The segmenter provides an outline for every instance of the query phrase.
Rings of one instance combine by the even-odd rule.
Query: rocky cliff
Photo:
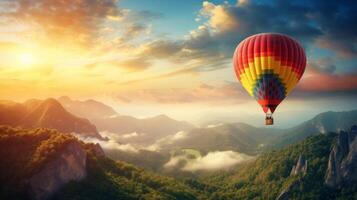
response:
[[[307,171],[307,161],[302,154],[300,154],[298,159],[296,165],[293,166],[291,170],[290,176],[293,176],[301,174],[301,175],[305,175]],[[289,186],[285,188],[276,199],[277,200],[286,200],[290,199],[291,191],[299,187],[302,182],[300,178],[297,179],[288,185]]]
[[[34,199],[46,199],[54,192],[60,188],[65,184],[72,180],[77,181],[82,179],[86,177],[86,153],[85,151],[78,142],[71,142],[64,147],[52,160],[46,164],[42,168],[39,172],[33,175],[29,180],[29,187],[31,195]]]
[[[293,166],[290,174],[291,176],[293,175],[297,175],[301,173],[304,174],[306,174],[307,168],[307,160],[305,160],[305,158],[300,154],[299,158],[296,164],[296,165]]]
[[[326,172],[325,183],[328,186],[336,189],[340,188],[344,185],[357,180],[357,126],[353,126],[349,132],[341,131],[339,133],[330,154],[328,164],[328,168]]]
[[[291,191],[299,187],[301,183],[302,183],[300,179],[297,179],[297,180],[293,182],[285,189],[284,189],[276,199],[277,200],[289,200],[291,195]]]
[[[97,157],[105,157],[105,153],[101,147],[99,143],[93,144],[95,143],[87,143],[86,146],[92,154],[96,156]]]
[[[48,199],[54,193],[71,181],[79,181],[87,177],[88,159],[104,157],[104,153],[99,144],[83,143],[70,134],[65,134],[52,129],[39,128],[37,129],[29,129],[15,128],[7,126],[0,126],[0,199],[32,199],[37,200]]]

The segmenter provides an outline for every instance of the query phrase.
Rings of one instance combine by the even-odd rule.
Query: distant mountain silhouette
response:
[[[242,123],[222,124],[194,129],[178,139],[168,138],[157,143],[163,150],[169,151],[173,149],[187,148],[191,148],[199,150],[203,152],[223,150],[233,150],[249,154],[258,154],[269,149],[277,149],[293,143],[299,142],[309,136],[319,134],[324,134],[328,132],[337,132],[340,130],[346,130],[353,125],[357,123],[357,110],[352,111],[338,112],[324,112],[309,120],[292,128],[284,129],[260,128]]]
[[[19,121],[27,114],[27,110],[25,106],[21,104],[10,101],[6,101],[2,100],[0,102],[0,124],[5,124],[13,126],[18,124]]]
[[[330,111],[319,114],[313,118],[301,124],[291,128],[284,130],[285,134],[282,134],[274,143],[274,147],[277,148],[300,141],[311,135],[321,134],[325,134],[329,132],[338,132],[341,130],[348,130],[353,125],[357,124],[357,110],[351,110],[353,111],[348,111],[334,112]]]
[[[180,131],[187,131],[195,128],[194,125],[184,121],[178,121],[171,118],[165,115],[160,115],[153,117],[141,119],[129,116],[120,115],[115,117],[110,118],[106,118],[94,119],[93,123],[97,126],[99,130],[108,131],[122,135],[136,132],[141,136],[139,137],[124,139],[129,142],[146,144],[150,144],[156,140],[164,137],[170,135],[174,134]]]
[[[101,138],[95,126],[86,119],[77,117],[73,115],[64,109],[62,105],[55,99],[50,98],[45,100],[40,100],[32,99],[27,101],[23,104],[5,101],[0,101],[0,124],[4,124],[14,126],[20,126],[26,128],[34,128],[38,127],[47,128],[51,128],[56,129],[62,132],[69,133],[73,132],[88,136]]]
[[[221,124],[204,128],[197,128],[190,131],[179,136],[167,137],[169,138],[161,140],[156,144],[160,147],[161,151],[169,151],[176,149],[192,148],[198,150],[203,153],[206,153],[212,151],[221,151],[232,150],[248,154],[258,154],[264,145],[268,144],[276,137],[281,134],[281,130],[277,129],[269,129],[259,128],[242,123],[236,123],[232,124]]]
[[[76,115],[87,118],[97,127],[99,131],[107,131],[121,135],[135,133],[141,137],[123,138],[120,140],[123,142],[131,142],[143,144],[149,144],[160,138],[177,133],[179,131],[187,131],[195,128],[194,125],[184,121],[177,121],[165,115],[160,115],[141,119],[126,115],[120,115],[111,107],[95,100],[87,100],[83,101],[73,100],[68,97],[64,96],[57,99],[57,100],[70,112]]]
[[[104,118],[119,114],[114,110],[114,109],[100,102],[91,99],[83,101],[75,100],[73,100],[66,96],[62,96],[57,99],[62,105],[67,110],[74,114],[74,115],[89,119],[90,120],[94,118]]]

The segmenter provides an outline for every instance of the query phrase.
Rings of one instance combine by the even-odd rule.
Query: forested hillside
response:
[[[286,148],[261,155],[256,160],[241,167],[232,172],[217,175],[209,178],[205,181],[214,185],[218,186],[218,190],[212,194],[212,199],[276,199],[282,191],[289,190],[290,195],[290,199],[357,199],[357,183],[351,184],[341,189],[328,188],[324,183],[330,152],[333,145],[336,139],[337,133],[329,133],[312,136],[299,143],[287,146]],[[292,168],[298,160],[299,156],[303,156],[307,161],[307,167],[306,174],[303,172],[295,175],[291,174]]]
[[[58,191],[53,195],[48,196],[49,198],[60,199],[206,199],[204,192],[193,189],[172,178],[157,175],[123,162],[117,162],[96,154],[92,144],[84,144],[71,135],[61,133],[55,130],[42,128],[38,129],[26,129],[14,128],[6,126],[0,126],[0,199],[42,199],[43,196],[37,197],[30,188],[36,188],[31,181],[33,177],[43,172],[48,164],[58,159],[58,154],[62,158],[62,153],[67,145],[73,143],[78,144],[86,151],[85,172],[86,175],[84,179],[73,180],[68,182]],[[76,149],[78,150],[66,159],[70,159],[82,149]],[[58,178],[56,174],[47,174],[50,176],[45,179],[51,179],[51,176]],[[71,160],[68,165],[74,164],[75,160]],[[73,170],[78,170],[75,165]]]
[[[24,129],[0,126],[0,199],[127,199],[210,199],[214,200],[237,199],[285,199],[281,197],[287,195],[292,199],[356,199],[357,184],[352,178],[347,185],[331,188],[325,184],[327,167],[331,159],[331,149],[335,149],[335,156],[340,143],[341,133],[330,133],[311,136],[299,143],[287,146],[283,149],[260,155],[257,159],[241,165],[230,171],[221,172],[202,178],[176,179],[155,174],[127,163],[106,158],[98,145],[86,144],[78,140],[73,136],[49,129]],[[354,157],[354,143],[350,143],[348,158],[351,162],[355,162],[350,156]],[[344,135],[354,141],[357,130],[355,126],[354,131]],[[302,162],[304,166],[302,168],[298,167]],[[350,169],[350,172],[355,173],[355,169]],[[48,181],[53,184],[48,188]],[[60,172],[64,170],[64,175]],[[69,178],[67,174],[72,174]]]

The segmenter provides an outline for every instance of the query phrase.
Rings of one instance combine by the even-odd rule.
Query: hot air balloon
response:
[[[283,100],[290,93],[301,78],[305,70],[306,62],[306,57],[303,48],[297,41],[286,35],[275,33],[261,33],[249,37],[240,42],[235,51],[233,58],[233,63],[235,72],[238,79],[249,94],[257,100],[266,114],[266,125],[273,125],[273,119],[272,115],[278,106]]]

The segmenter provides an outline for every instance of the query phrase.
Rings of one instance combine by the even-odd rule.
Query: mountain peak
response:
[[[47,98],[49,99],[45,99],[38,107],[42,112],[53,112],[51,113],[56,114],[60,115],[62,113],[67,113],[67,112],[63,107],[56,99],[52,98]]]
[[[18,124],[24,127],[34,127],[53,128],[65,133],[70,133],[74,132],[88,136],[101,138],[97,131],[96,127],[92,124],[86,119],[75,116],[70,113],[64,108],[60,102],[53,98],[49,98],[42,101],[40,100],[31,100],[24,103],[26,111],[25,113],[17,123]]]
[[[56,99],[61,102],[63,101],[67,101],[65,102],[70,101],[72,100],[67,96],[62,96]]]
[[[171,118],[164,114],[160,114],[160,115],[155,116],[152,118],[159,119],[169,119],[173,120]]]
[[[92,99],[84,100],[85,101],[77,100],[73,100],[70,98],[66,96],[62,96],[57,99],[64,107],[65,109],[74,114],[78,116],[90,119],[99,118],[107,118],[114,115],[118,115],[118,113],[111,107],[101,102]]]
[[[44,100],[42,104],[46,104],[51,105],[61,106],[61,105],[56,99],[52,98],[48,98]]]

